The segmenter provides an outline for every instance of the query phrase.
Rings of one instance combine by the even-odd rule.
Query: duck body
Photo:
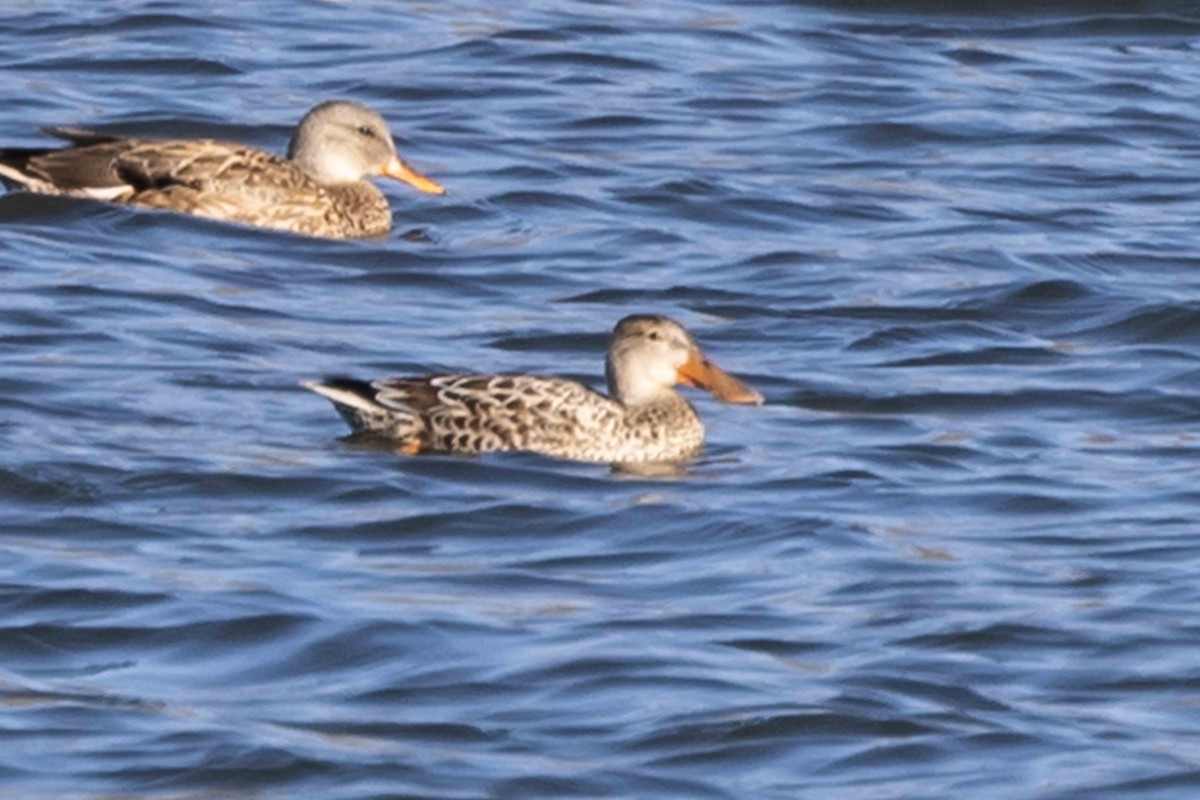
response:
[[[629,407],[578,382],[560,378],[513,374],[483,375],[464,374],[392,379],[374,382],[338,378],[305,385],[330,399],[354,431],[375,434],[401,442],[406,452],[478,454],[499,451],[527,451],[570,460],[613,463],[682,461],[698,455],[704,440],[704,428],[694,408],[679,395]]]
[[[640,315],[624,318],[616,327],[608,357],[609,396],[566,378],[516,374],[459,374],[395,378],[372,382],[340,378],[302,384],[330,400],[353,430],[395,440],[403,452],[475,454],[498,451],[528,451],[569,460],[616,463],[680,462],[697,456],[704,442],[704,427],[694,408],[672,388],[677,381],[704,388],[726,402],[761,404],[761,396],[708,361],[681,325],[664,317]]]
[[[314,108],[302,120],[285,157],[237,143],[208,139],[130,139],[73,128],[51,128],[47,132],[71,143],[59,149],[0,149],[0,180],[39,193],[88,198],[196,215],[212,219],[328,238],[384,236],[392,227],[391,211],[384,194],[365,178],[381,174],[407,181],[423,191],[442,193],[442,187],[411,169],[398,158],[384,120],[370,108],[347,101],[329,101]]]

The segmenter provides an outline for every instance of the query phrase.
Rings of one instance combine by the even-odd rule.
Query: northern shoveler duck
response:
[[[613,331],[606,364],[609,397],[571,379],[520,374],[460,374],[395,378],[373,382],[339,378],[301,384],[329,399],[355,432],[370,433],[398,441],[400,450],[412,454],[431,452],[472,454],[495,451],[530,451],[564,459],[614,463],[680,462],[699,454],[705,429],[693,407],[672,388],[679,383],[707,390],[727,403],[762,404],[762,396],[712,363],[681,324],[663,316],[633,315],[620,320]]]
[[[46,132],[71,143],[58,149],[0,149],[0,181],[39,193],[82,197],[186,213],[224,221],[330,238],[382,236],[389,232],[393,218],[385,196],[365,178],[382,175],[403,181],[424,192],[444,194],[444,187],[412,169],[398,157],[387,124],[379,113],[357,102],[337,100],[320,103],[304,116],[291,139],[286,158],[245,145],[209,139],[131,139],[74,128],[49,128]]]

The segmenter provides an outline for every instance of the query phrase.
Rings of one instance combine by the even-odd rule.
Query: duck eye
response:
[[[357,132],[368,138],[375,138],[375,132],[369,127],[364,125],[357,128]]]
[[[650,340],[656,341],[660,339],[660,334],[656,331],[652,331],[647,335]]]

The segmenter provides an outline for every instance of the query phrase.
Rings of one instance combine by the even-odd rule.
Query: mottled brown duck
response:
[[[329,399],[354,431],[378,435],[395,441],[402,452],[475,454],[494,451],[530,451],[564,459],[622,464],[682,462],[699,454],[705,429],[695,409],[673,389],[677,383],[704,389],[726,403],[762,404],[762,396],[711,362],[683,326],[663,316],[633,315],[619,321],[613,332],[606,363],[609,396],[570,379],[522,374],[459,374],[394,378],[372,382],[338,378],[301,384]]]
[[[392,228],[392,214],[386,198],[367,178],[387,175],[425,192],[440,194],[445,191],[439,184],[412,169],[397,154],[389,128],[379,113],[359,103],[336,99],[318,104],[303,117],[292,138],[285,157],[236,143],[207,139],[131,139],[74,128],[50,128],[47,132],[71,143],[57,149],[0,149],[0,179],[7,185],[41,193],[98,199],[147,208],[164,209],[224,221],[287,231],[296,234],[334,238],[383,236]]]

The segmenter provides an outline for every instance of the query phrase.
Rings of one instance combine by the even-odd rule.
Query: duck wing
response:
[[[373,432],[404,441],[413,451],[428,450],[469,453],[509,450],[557,451],[622,417],[623,409],[618,403],[578,382],[560,378],[519,375],[442,375],[416,378],[393,378],[370,383],[345,379],[333,379],[304,385],[330,399],[355,430]]]
[[[75,128],[50,128],[47,133],[72,142],[71,146],[60,148],[0,148],[0,176],[7,182],[39,193],[90,197],[101,199],[115,199],[130,193],[131,187],[118,174],[114,167],[116,159],[124,152],[138,145],[137,141]]]
[[[552,444],[572,441],[596,428],[598,417],[616,417],[621,412],[615,402],[578,382],[561,378],[520,375],[450,375],[419,379],[393,379],[376,383],[378,402],[389,407],[410,409],[421,416],[425,424],[425,448],[459,452],[483,452],[501,450],[544,450]]]
[[[123,138],[79,128],[46,128],[48,134],[70,141],[70,146],[52,149],[0,149],[0,168],[7,168],[4,176],[35,191],[113,199],[126,199],[135,204],[171,207],[171,203],[136,196],[140,193],[167,191],[175,187],[218,195],[243,195],[264,203],[284,199],[295,202],[297,195],[312,195],[303,199],[309,203],[321,192],[311,179],[290,160],[258,149],[234,143],[208,139],[147,140]]]

